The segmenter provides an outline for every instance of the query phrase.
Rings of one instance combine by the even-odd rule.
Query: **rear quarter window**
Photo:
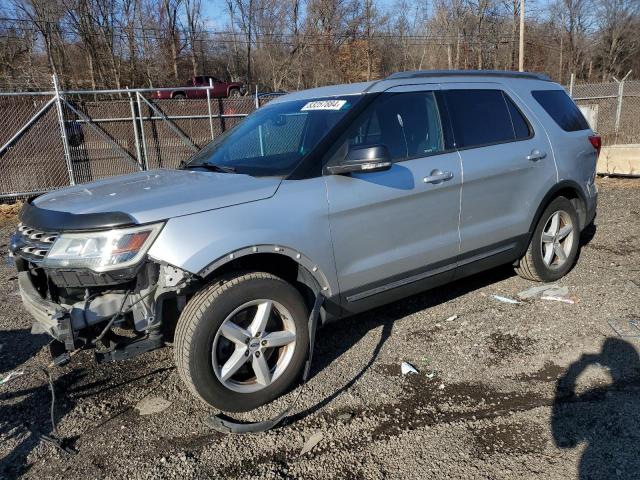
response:
[[[543,108],[561,129],[570,132],[590,129],[589,125],[577,106],[564,90],[541,90],[539,91],[532,91],[532,96]]]

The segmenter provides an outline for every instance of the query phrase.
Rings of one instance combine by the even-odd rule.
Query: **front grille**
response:
[[[39,230],[19,223],[16,233],[12,239],[12,251],[14,255],[17,255],[32,263],[40,263],[46,255],[59,235],[57,232],[48,232]]]

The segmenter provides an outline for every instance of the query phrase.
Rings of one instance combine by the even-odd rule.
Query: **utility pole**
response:
[[[524,30],[525,22],[524,24],[525,12],[525,0],[520,0],[520,20],[519,43],[519,70],[520,72],[524,71]]]

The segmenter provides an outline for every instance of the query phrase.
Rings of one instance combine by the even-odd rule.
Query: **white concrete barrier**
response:
[[[619,175],[640,177],[640,144],[628,144],[624,145],[603,146],[597,164],[597,173],[605,175]]]

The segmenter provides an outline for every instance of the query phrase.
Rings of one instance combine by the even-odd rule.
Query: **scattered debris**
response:
[[[545,296],[549,296],[564,297],[568,295],[569,291],[567,286],[562,287],[555,285],[542,285],[538,286],[534,286],[522,291],[517,294],[518,298],[524,300],[534,298],[539,295]]]
[[[627,337],[640,338],[640,319],[620,320],[614,320],[608,321],[610,326],[618,336],[623,337]]]
[[[535,297],[540,294],[541,294],[550,288],[549,285],[541,285],[543,286],[537,285],[539,286],[534,286],[522,291],[517,294],[518,298],[523,299],[527,299]]]
[[[342,422],[344,423],[348,423],[354,416],[354,414],[350,412],[343,412],[337,416],[337,420]]]
[[[407,362],[402,362],[401,365],[401,371],[402,375],[413,374],[418,374],[418,372],[414,366]]]
[[[556,301],[565,303],[570,304],[574,304],[575,302],[574,300],[567,298],[566,298],[559,296],[546,295],[541,297],[541,299],[545,300]]]
[[[149,415],[162,412],[170,406],[172,402],[171,402],[159,397],[145,397],[140,401],[136,404],[135,409],[138,410],[140,415]]]
[[[443,383],[441,383],[438,388],[440,389],[438,390],[444,390],[445,386]]]
[[[565,286],[563,287],[554,287],[544,292],[544,295],[547,296],[566,297],[569,293],[569,288]]]
[[[19,376],[24,375],[25,371],[19,371],[15,370],[10,372],[4,377],[5,378],[0,379],[0,385],[6,384],[14,378]]]
[[[504,303],[517,304],[522,303],[518,301],[510,298],[493,294],[495,295],[492,295],[493,298]]]
[[[449,317],[444,321],[449,322],[456,320],[459,317],[457,316],[459,315],[455,314]]]
[[[310,436],[306,441],[302,448],[300,453],[300,457],[311,451],[323,438],[323,433],[319,431]]]
[[[432,371],[428,373],[427,372],[426,376],[429,380],[433,379],[436,375],[437,372],[436,371]]]

